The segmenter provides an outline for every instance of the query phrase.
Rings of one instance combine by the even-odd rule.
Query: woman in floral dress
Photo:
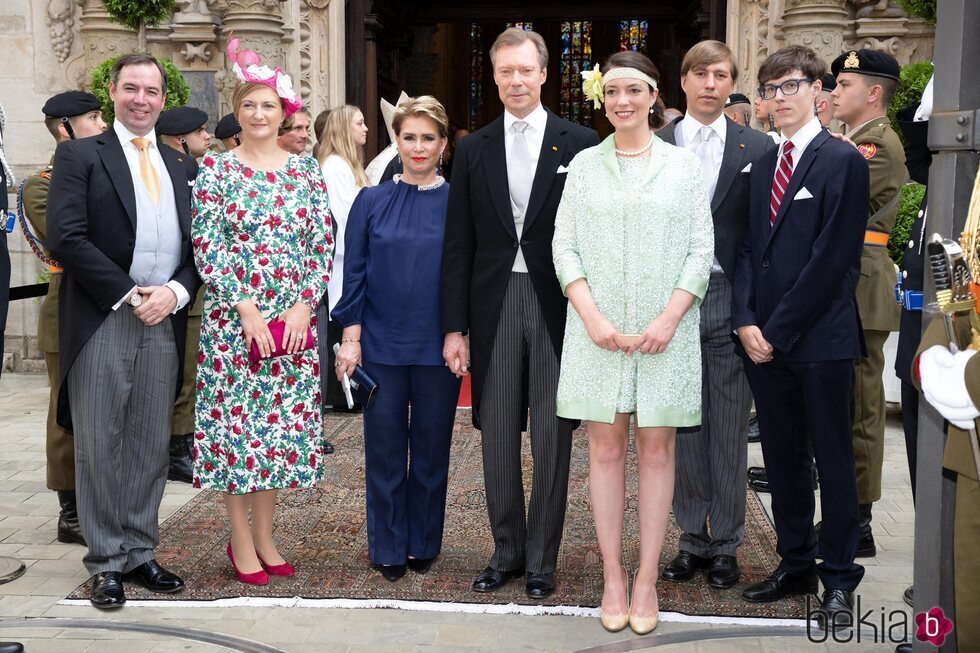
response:
[[[286,115],[298,109],[298,102],[283,92],[282,73],[252,64],[236,89],[233,102],[244,136],[242,145],[231,152],[205,157],[193,192],[192,233],[196,266],[206,285],[197,384],[194,486],[224,491],[232,532],[227,552],[242,582],[265,585],[271,575],[291,575],[294,569],[280,556],[272,537],[273,514],[278,488],[313,486],[321,476],[323,438],[320,411],[319,365],[316,348],[304,350],[308,327],[317,328],[311,314],[327,288],[333,247],[327,196],[319,166],[312,157],[291,155],[277,147],[277,129]],[[287,355],[267,357],[276,348],[267,323],[275,318],[286,323],[282,340]],[[250,363],[249,350],[254,341],[264,359]]]

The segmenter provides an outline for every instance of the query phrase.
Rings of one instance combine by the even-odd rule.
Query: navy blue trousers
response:
[[[371,408],[364,411],[366,493],[369,557],[374,564],[404,564],[408,557],[433,558],[440,553],[444,524],[451,439],[461,381],[444,366],[389,366],[364,361],[363,366],[379,385],[377,397]]]

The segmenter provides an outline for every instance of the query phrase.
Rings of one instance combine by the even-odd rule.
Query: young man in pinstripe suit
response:
[[[687,114],[657,133],[665,141],[692,150],[700,159],[712,210],[715,238],[715,254],[708,290],[701,307],[702,391],[702,427],[679,429],[676,441],[676,469],[673,511],[682,530],[677,557],[665,567],[662,577],[675,582],[689,581],[699,569],[708,568],[708,583],[715,588],[729,588],[740,579],[735,554],[744,536],[745,490],[742,474],[747,458],[747,429],[752,396],[731,336],[731,297],[735,258],[746,229],[748,210],[748,178],[752,163],[775,145],[767,135],[731,121],[724,114],[724,104],[734,88],[738,72],[730,49],[719,41],[704,41],[692,47],[682,61],[681,84],[687,99]]]

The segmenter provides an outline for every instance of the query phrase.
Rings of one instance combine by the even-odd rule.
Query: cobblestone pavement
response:
[[[495,652],[585,651],[600,653],[653,650],[669,652],[723,653],[770,653],[792,651],[894,651],[894,644],[873,643],[871,630],[862,631],[862,643],[809,643],[802,628],[775,629],[767,627],[665,621],[654,634],[641,639],[629,633],[606,634],[595,619],[576,617],[466,614],[373,609],[337,609],[258,607],[218,608],[128,607],[107,615],[89,607],[57,604],[88,576],[81,563],[83,547],[57,543],[55,533],[58,506],[55,493],[45,488],[44,428],[48,388],[43,375],[5,374],[0,381],[0,556],[16,556],[28,566],[24,576],[0,587],[0,641],[23,641],[28,653],[208,653],[218,651],[313,653]],[[900,597],[912,580],[913,512],[900,420],[890,415],[888,425],[882,500],[875,505],[875,534],[879,550],[876,558],[861,561],[867,569],[860,591],[863,608],[872,610],[875,623],[895,609],[909,614]],[[168,482],[160,517],[163,521],[197,492],[185,484]],[[750,444],[750,463],[761,464],[760,446]]]

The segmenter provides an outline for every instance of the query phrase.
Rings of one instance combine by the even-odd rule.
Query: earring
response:
[[[440,152],[439,161],[439,167],[441,168],[443,164],[443,151]]]
[[[650,114],[653,114],[654,112],[654,107],[655,106],[651,105],[649,111]]]

